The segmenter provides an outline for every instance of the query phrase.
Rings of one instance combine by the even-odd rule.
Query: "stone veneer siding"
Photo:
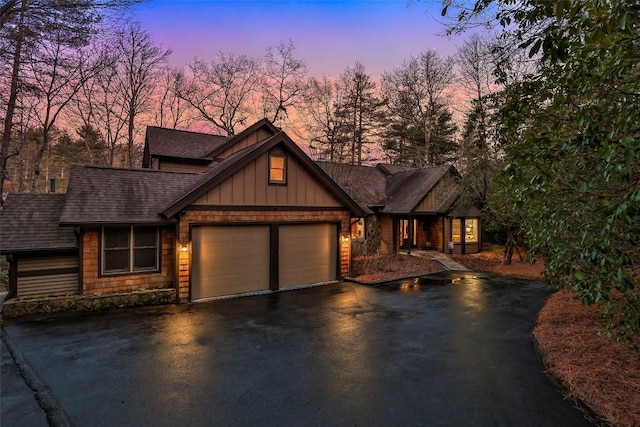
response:
[[[174,287],[175,256],[176,246],[174,226],[169,227],[161,228],[161,260],[160,258],[161,267],[160,272],[134,273],[104,276],[100,277],[99,270],[100,266],[99,259],[100,255],[99,236],[101,229],[97,228],[84,230],[83,237],[82,270],[82,295],[100,294],[123,293],[152,289],[170,288]]]
[[[350,215],[348,211],[292,211],[284,210],[250,211],[244,210],[240,211],[222,210],[187,210],[180,220],[178,243],[190,242],[190,224],[225,223],[258,223],[279,222],[283,223],[290,222],[340,222],[340,236],[350,236]],[[191,251],[191,244],[188,252],[179,251],[179,274],[178,297],[180,302],[186,302],[189,298]],[[350,270],[350,243],[339,239],[340,251],[340,277],[348,277]]]

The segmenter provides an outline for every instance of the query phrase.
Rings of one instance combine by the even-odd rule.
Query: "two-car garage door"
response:
[[[192,291],[191,298],[195,300],[205,298],[336,280],[337,276],[338,237],[336,224],[319,223],[315,224],[259,225],[199,226],[192,229],[193,254],[192,263]],[[272,232],[277,234],[277,238],[270,237]],[[272,275],[272,269],[278,270]]]

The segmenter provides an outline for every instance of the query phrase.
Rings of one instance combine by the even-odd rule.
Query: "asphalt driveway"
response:
[[[53,395],[59,407],[76,426],[242,425],[423,426],[590,426],[579,411],[559,393],[545,375],[530,336],[538,312],[550,291],[540,282],[469,273],[448,273],[375,287],[345,283],[281,293],[187,305],[135,309],[89,315],[48,316],[10,321],[4,327],[9,339]],[[23,425],[3,404],[1,426]],[[6,375],[1,376],[3,400],[12,390]]]

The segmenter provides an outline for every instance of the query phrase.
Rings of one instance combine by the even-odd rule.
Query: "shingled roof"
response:
[[[60,223],[69,225],[159,223],[173,221],[158,214],[162,208],[183,194],[185,190],[200,178],[202,174],[168,172],[145,169],[123,169],[87,166],[76,166],[71,169],[70,181],[67,190],[66,202],[60,218]]]
[[[317,161],[316,164],[321,168],[348,194],[362,207],[367,210],[374,206],[383,206],[386,202],[386,192],[385,190],[387,177],[385,172],[376,167],[366,166],[361,166],[322,161]]]
[[[395,173],[388,178],[386,191],[388,196],[386,205],[381,211],[385,213],[408,213],[412,211],[443,176],[451,170],[452,166],[444,166],[440,167],[432,167],[416,169],[402,172]]]
[[[361,166],[319,161],[317,164],[355,200],[364,208],[380,208],[380,212],[394,214],[405,214],[410,213],[446,174],[456,170],[451,166],[418,168],[396,165],[379,164],[375,167],[369,166]],[[457,192],[446,199],[438,210],[442,213],[450,208],[459,196]]]
[[[146,133],[145,144],[151,157],[177,158],[184,159],[212,160],[207,156],[231,139],[228,137],[202,133],[148,126]]]
[[[78,247],[76,236],[72,227],[59,227],[58,220],[64,207],[65,199],[65,194],[42,194],[12,193],[7,198],[4,209],[0,213],[0,253],[14,253],[40,251],[52,251],[76,249]]]

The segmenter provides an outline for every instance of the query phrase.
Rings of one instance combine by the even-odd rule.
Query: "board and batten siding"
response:
[[[70,255],[66,256],[57,256],[30,258],[25,258],[17,260],[17,295],[19,298],[26,297],[41,297],[77,294],[79,285],[78,278],[79,264],[77,255]]]
[[[380,222],[380,229],[381,239],[380,248],[382,253],[387,254],[391,254],[395,252],[394,240],[393,233],[393,219],[390,217],[381,217]]]
[[[437,212],[440,208],[445,200],[457,189],[457,184],[454,178],[451,174],[445,174],[428,193],[417,206],[413,213],[428,213]]]
[[[238,141],[215,157],[225,159],[237,152],[269,137],[273,136],[273,133],[268,130],[264,128],[261,128],[256,131],[250,134]]]
[[[283,206],[342,207],[342,204],[297,161],[290,155],[287,159],[287,170],[286,185],[268,185],[268,154],[261,156],[198,199],[194,204],[199,205],[266,206]]]

